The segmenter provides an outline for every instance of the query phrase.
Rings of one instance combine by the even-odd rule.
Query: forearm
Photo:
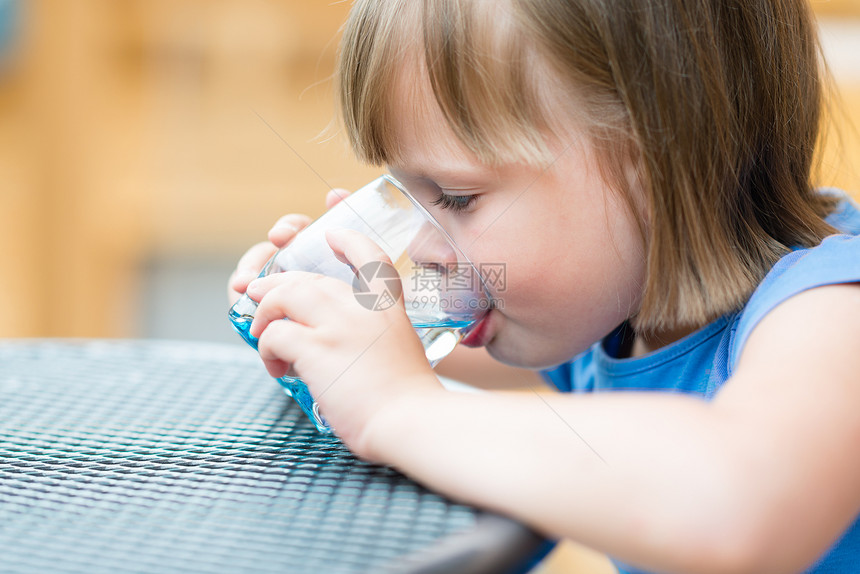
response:
[[[736,458],[730,457],[737,436],[726,423],[711,415],[710,406],[696,399],[679,396],[628,394],[588,396],[489,393],[478,395],[431,393],[387,410],[376,424],[368,453],[452,497],[515,516],[553,536],[569,537],[625,560],[661,571],[707,572],[710,567],[721,571],[734,561],[731,542],[755,536],[755,532],[743,533],[745,524],[756,530],[754,521],[739,522],[738,517],[751,511],[755,501],[744,499],[743,477]]]
[[[439,363],[435,370],[439,375],[455,379],[476,387],[486,389],[496,389],[547,388],[546,384],[537,372],[521,368],[513,367],[501,363],[493,359],[484,348],[470,348],[458,345],[451,354]]]

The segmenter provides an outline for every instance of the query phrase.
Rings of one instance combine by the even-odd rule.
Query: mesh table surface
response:
[[[313,572],[336,573],[407,571],[410,560],[476,529],[484,516],[471,507],[451,503],[391,469],[356,460],[336,438],[319,435],[301,411],[266,374],[254,352],[241,347],[178,342],[12,341],[0,344],[0,572]]]

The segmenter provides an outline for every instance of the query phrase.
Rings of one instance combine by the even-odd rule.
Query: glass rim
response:
[[[425,218],[428,221],[433,225],[436,230],[440,232],[450,245],[462,258],[471,268],[479,279],[483,290],[491,305],[494,299],[490,291],[484,278],[470,258],[459,246],[450,235],[439,223],[433,215],[409,192],[407,188],[392,175],[387,173],[382,175],[379,179],[383,179],[401,192]]]

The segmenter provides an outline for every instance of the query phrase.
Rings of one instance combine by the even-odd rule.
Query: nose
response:
[[[455,265],[458,261],[457,253],[440,231],[429,222],[425,222],[410,243],[407,249],[408,255],[417,266],[435,268],[443,273],[445,269]]]

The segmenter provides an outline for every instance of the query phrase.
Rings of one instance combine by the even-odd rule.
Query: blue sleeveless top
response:
[[[841,201],[837,209],[826,220],[843,233],[827,238],[817,247],[796,250],[779,260],[740,311],[724,316],[695,332],[646,356],[627,359],[617,359],[625,329],[621,327],[570,362],[543,372],[543,377],[560,390],[567,392],[595,392],[611,390],[629,390],[691,393],[711,399],[731,375],[749,335],[765,315],[787,299],[807,289],[833,284],[860,282],[860,207],[842,192],[830,189],[821,192],[839,195]],[[806,572],[818,574],[853,573],[860,572],[860,516],[836,544]],[[615,561],[621,574],[643,572]]]

